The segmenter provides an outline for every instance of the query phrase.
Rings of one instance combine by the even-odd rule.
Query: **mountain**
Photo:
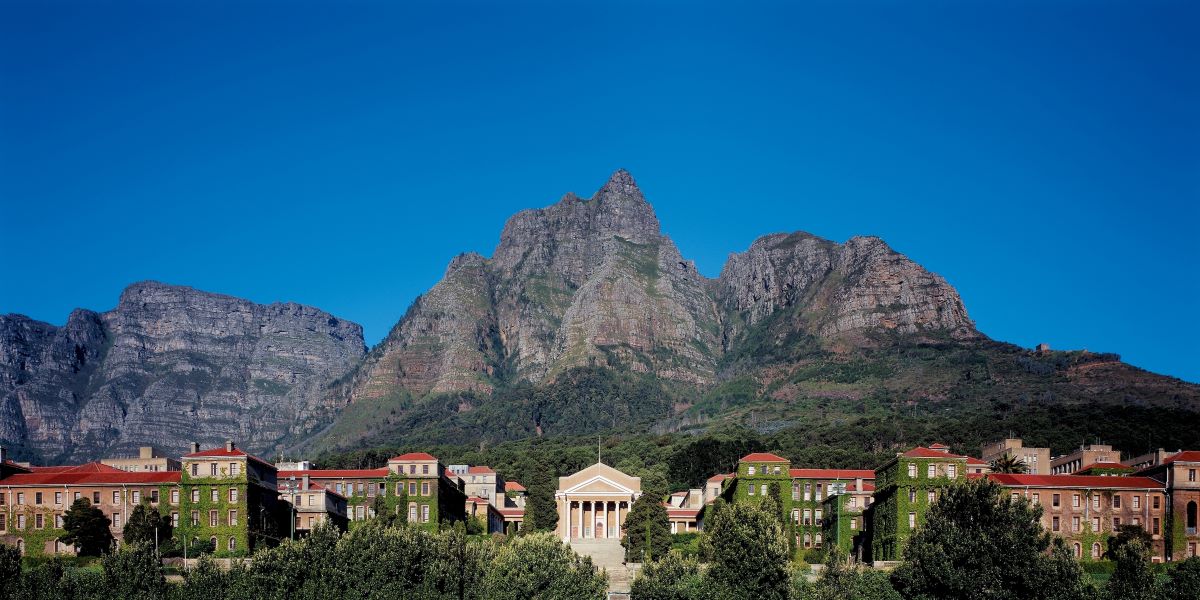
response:
[[[577,434],[616,429],[663,432],[704,429],[727,421],[764,429],[817,427],[864,418],[898,421],[896,413],[949,415],[998,423],[1045,407],[1140,406],[1200,413],[1200,387],[1122,364],[1116,355],[1081,352],[1034,352],[990,339],[976,329],[954,287],[875,237],[855,237],[841,244],[802,232],[766,235],[730,258],[717,279],[705,279],[662,232],[653,210],[627,171],[618,171],[588,200],[569,193],[547,208],[521,211],[509,219],[491,258],[466,253],[452,260],[442,280],[418,300],[338,392],[346,405],[330,426],[298,447],[325,450],[373,444],[484,443],[535,435]]]
[[[491,258],[467,253],[453,258],[439,283],[414,301],[383,341],[366,353],[359,326],[312,308],[291,304],[257,305],[244,300],[155,283],[134,284],[123,293],[117,308],[104,314],[77,309],[61,328],[16,315],[0,317],[0,441],[42,461],[93,458],[152,442],[174,451],[195,438],[209,444],[231,437],[257,453],[304,455],[368,446],[487,445],[507,440],[611,432],[625,434],[701,433],[734,424],[772,435],[796,447],[872,448],[873,456],[907,444],[941,440],[964,448],[1009,432],[1061,451],[1099,435],[1128,448],[1200,446],[1200,386],[1131,367],[1114,354],[1026,349],[992,339],[977,330],[954,286],[874,237],[854,237],[841,244],[802,232],[769,234],[729,258],[717,279],[703,277],[662,231],[658,218],[629,173],[618,170],[590,199],[568,194],[549,207],[518,212],[507,220]]]
[[[313,427],[307,421],[323,413],[330,382],[350,372],[365,354],[361,326],[310,307],[291,303],[260,305],[242,299],[147,281],[125,288],[115,309],[102,313],[77,308],[61,328],[19,315],[0,315],[0,440],[21,455],[46,461],[77,460],[130,452],[148,443],[178,454],[191,440],[214,445],[227,438],[242,440],[247,447],[269,450],[283,436]]]

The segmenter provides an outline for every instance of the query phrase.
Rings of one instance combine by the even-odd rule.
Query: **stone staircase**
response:
[[[604,569],[607,573],[609,584],[608,590],[610,598],[622,598],[629,592],[634,573],[624,563],[624,549],[620,544],[620,539],[577,539],[570,542],[571,548],[580,555],[590,557],[597,568]]]

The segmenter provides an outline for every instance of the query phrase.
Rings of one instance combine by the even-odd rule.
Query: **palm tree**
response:
[[[992,472],[997,473],[1023,474],[1028,473],[1029,468],[1027,464],[1019,458],[1010,454],[1005,454],[994,459],[990,466]]]

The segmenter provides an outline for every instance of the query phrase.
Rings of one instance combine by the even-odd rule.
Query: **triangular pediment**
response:
[[[628,495],[635,492],[626,487],[602,477],[599,477],[592,480],[587,481],[577,485],[572,488],[564,491],[567,493],[580,493],[603,494],[608,493],[613,494]]]
[[[605,493],[628,494],[640,494],[641,488],[640,478],[627,475],[614,468],[601,463],[597,463],[571,475],[560,478],[558,492],[563,493]]]

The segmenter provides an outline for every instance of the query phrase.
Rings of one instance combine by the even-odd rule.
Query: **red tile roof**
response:
[[[848,469],[824,469],[802,468],[791,468],[788,472],[792,478],[809,479],[853,479],[860,478],[873,480],[876,473],[872,470]]]
[[[1117,477],[1107,476],[1061,475],[1038,475],[993,473],[985,476],[1005,486],[1018,487],[1096,488],[1109,489],[1161,489],[1165,487],[1163,483],[1148,477],[1126,476]]]
[[[710,482],[719,482],[734,477],[734,474],[716,474],[711,477],[706,481]]]
[[[505,491],[526,491],[525,487],[519,483],[514,481],[505,481]]]
[[[989,465],[989,463],[981,459],[973,457],[967,457],[966,463],[970,465],[978,465],[982,466]]]
[[[125,472],[126,471],[97,462],[92,462],[79,465],[43,466],[31,466],[30,469],[33,473],[104,473]]]
[[[917,447],[903,453],[903,456],[913,458],[960,458],[967,459],[971,457],[959,455],[924,447]]]
[[[467,470],[467,474],[493,474],[496,472],[488,466],[470,466]]]
[[[856,484],[852,483],[847,486],[847,491],[854,492],[873,492],[875,488],[874,484],[866,481],[863,482],[862,490],[858,490]]]
[[[929,446],[930,449],[944,449],[948,450],[950,448],[949,447],[943,444],[938,443],[934,443]]]
[[[404,454],[389,459],[389,461],[437,461],[438,459],[430,454],[423,452],[412,452]]]
[[[64,485],[81,485],[128,484],[138,485],[164,483],[178,483],[181,478],[181,471],[139,472],[128,472],[117,470],[114,472],[98,472],[94,471],[74,472],[19,473],[8,477],[3,480],[3,486]]]
[[[274,468],[273,464],[237,448],[228,451],[224,446],[218,448],[210,449],[184,455],[183,458],[210,458],[233,457],[244,457],[269,467]]]
[[[308,473],[310,478],[325,479],[366,478],[379,478],[386,477],[389,472],[388,468],[380,468],[378,469],[363,469],[319,470],[315,469],[311,470],[295,470],[279,471],[277,476],[281,479],[293,476],[299,478]]]
[[[688,517],[695,518],[699,513],[701,509],[691,508],[666,508],[669,517]]]
[[[787,459],[783,458],[771,453],[752,453],[741,458],[739,462],[791,462]]]
[[[507,517],[512,516],[523,516],[526,510],[522,508],[498,508],[498,512]]]
[[[1177,461],[1184,462],[1200,462],[1200,451],[1188,450],[1190,451],[1182,451],[1166,458],[1162,464],[1170,464]]]
[[[477,504],[488,504],[488,500],[480,497],[471,496],[466,498],[466,502]]]

